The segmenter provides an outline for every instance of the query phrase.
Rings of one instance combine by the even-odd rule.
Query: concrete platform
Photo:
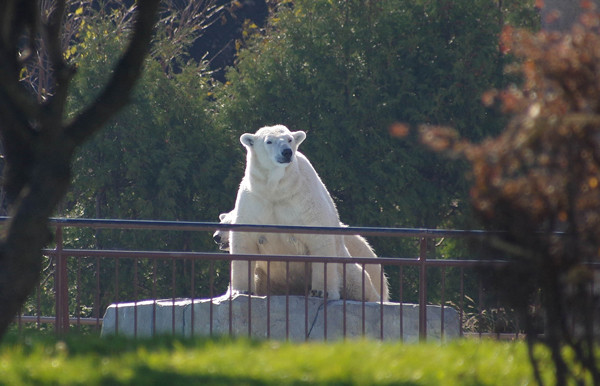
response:
[[[264,296],[251,296],[238,294],[232,297],[221,297],[210,299],[147,300],[134,303],[121,303],[109,305],[103,318],[102,335],[117,333],[130,336],[147,337],[156,334],[179,334],[185,336],[229,335],[299,341],[366,337],[387,340],[402,340],[406,342],[416,342],[419,338],[419,305],[387,302],[382,304],[372,302],[364,303],[356,301],[328,301],[326,305],[321,298],[296,296],[271,296],[269,300]],[[460,335],[458,312],[453,307],[443,307],[443,328],[442,326],[442,306],[427,305],[427,340],[453,339]],[[383,312],[383,327],[380,325]],[[325,335],[325,323],[328,329]]]

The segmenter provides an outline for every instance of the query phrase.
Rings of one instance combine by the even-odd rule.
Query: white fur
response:
[[[258,262],[256,267],[255,274],[256,288],[255,293],[258,295],[265,295],[268,293],[276,295],[284,294],[289,291],[290,294],[303,294],[305,284],[303,275],[297,275],[290,278],[290,274],[298,274],[303,267],[296,267],[289,272],[281,271],[282,267],[285,271],[285,266],[277,265],[269,267],[269,275],[274,277],[267,288],[267,275],[265,262]],[[344,235],[343,238],[347,249],[352,257],[377,257],[373,249],[366,239],[359,235]],[[368,274],[375,289],[380,296],[383,294],[383,301],[389,301],[389,285],[387,277],[384,272],[382,276],[382,269],[381,265],[375,264],[366,264],[365,269]],[[230,232],[218,230],[213,235],[215,242],[219,245],[219,249],[229,251]],[[235,215],[234,211],[226,213],[221,213],[219,217],[221,224],[230,224],[234,219]],[[268,254],[266,242],[267,242],[266,235],[261,239],[259,239],[259,249],[262,254]],[[278,285],[279,279],[287,276],[289,280]],[[343,227],[348,226],[340,222]]]
[[[246,133],[239,138],[247,151],[246,170],[237,194],[233,223],[320,226],[339,226],[340,222],[333,200],[308,159],[296,149],[307,136],[303,131],[290,132],[283,124],[270,127],[263,127],[254,134]],[[230,253],[235,254],[258,254],[262,253],[286,255],[309,255],[329,257],[350,257],[342,236],[318,234],[274,234],[265,235],[249,232],[230,232]],[[327,263],[327,289],[324,284],[324,263],[312,263],[310,284],[313,295],[321,296],[326,291],[329,299],[340,299],[342,283],[341,275],[342,264]],[[232,261],[231,290],[239,292],[256,292],[256,284],[248,270],[254,274],[257,263],[253,262],[249,268],[246,261]],[[346,286],[346,297],[361,300],[362,296],[356,289],[356,275],[362,280],[362,271],[358,265],[348,265],[350,282]],[[365,299],[370,301],[380,299],[366,272]],[[305,275],[304,263],[289,264],[294,276]],[[270,268],[280,273],[282,265],[285,273],[285,263],[271,263]]]

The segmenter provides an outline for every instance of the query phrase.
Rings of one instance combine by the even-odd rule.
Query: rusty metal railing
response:
[[[96,259],[95,268],[98,272],[100,265],[100,259],[111,259],[115,261],[116,288],[114,302],[140,299],[119,299],[119,261],[126,259],[136,259],[134,280],[137,280],[137,259],[164,260],[173,262],[173,271],[172,284],[176,282],[174,260],[203,261],[211,262],[239,260],[248,261],[289,261],[341,263],[374,264],[399,267],[400,292],[399,297],[401,302],[403,297],[403,267],[415,267],[418,271],[419,335],[423,341],[427,336],[427,310],[428,298],[427,293],[428,281],[427,272],[429,268],[436,267],[443,270],[441,304],[445,304],[445,269],[452,267],[459,268],[461,272],[460,303],[456,305],[459,309],[461,322],[464,314],[464,269],[480,266],[503,265],[506,261],[443,259],[427,259],[428,243],[432,243],[434,239],[447,238],[482,237],[491,233],[475,230],[452,230],[362,227],[345,227],[341,228],[231,224],[224,224],[207,222],[150,221],[52,218],[50,222],[55,229],[55,247],[43,250],[43,254],[54,259],[55,317],[43,316],[20,315],[16,323],[54,323],[57,332],[64,333],[68,331],[71,325],[90,325],[98,327],[102,322],[100,308],[95,306],[96,314],[91,317],[70,316],[69,312],[70,298],[69,294],[68,259],[75,259],[78,265],[81,259]],[[216,229],[228,231],[280,233],[319,233],[323,234],[377,236],[419,239],[419,249],[418,256],[414,258],[381,257],[377,258],[342,258],[311,256],[232,255],[219,252],[143,251],[120,250],[80,249],[64,248],[63,229],[68,227],[98,229],[173,231],[212,232]],[[101,285],[99,275],[96,271],[96,293],[94,297],[98,299]],[[190,297],[194,297],[194,274],[190,287]],[[215,277],[211,276],[210,291],[211,299],[213,295],[212,281]],[[79,266],[75,282],[79,282]],[[442,327],[444,318],[444,307],[442,307]],[[364,330],[364,301],[363,303],[363,332]],[[75,302],[80,302],[78,291]],[[383,316],[383,302],[380,309]]]

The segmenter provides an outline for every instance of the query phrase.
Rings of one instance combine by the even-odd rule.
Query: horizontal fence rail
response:
[[[481,319],[495,311],[484,303],[486,298],[480,278],[476,278],[476,269],[503,266],[507,261],[478,258],[427,258],[437,239],[480,239],[502,233],[476,230],[454,230],[364,227],[315,227],[233,224],[203,222],[154,221],[52,218],[49,222],[55,230],[55,247],[42,250],[48,260],[49,273],[29,302],[30,308],[36,315],[19,315],[16,321],[19,329],[26,324],[34,324],[38,328],[44,324],[53,324],[58,333],[67,332],[71,326],[100,329],[107,304],[116,304],[116,333],[119,329],[118,307],[120,302],[134,302],[135,335],[137,335],[138,302],[153,298],[152,325],[156,324],[156,308],[161,297],[172,303],[172,332],[176,330],[175,304],[183,297],[193,299],[199,297],[196,288],[201,285],[204,297],[211,299],[208,312],[211,334],[213,330],[213,299],[218,297],[216,281],[220,281],[221,286],[231,278],[226,271],[231,261],[266,262],[268,271],[277,262],[288,264],[305,263],[341,264],[344,273],[343,280],[346,284],[346,266],[355,263],[362,267],[363,273],[367,265],[376,264],[386,268],[386,275],[396,284],[392,296],[400,306],[400,337],[403,329],[402,306],[409,298],[407,287],[414,287],[411,301],[419,305],[419,339],[424,340],[427,336],[427,305],[431,304],[428,289],[435,292],[437,301],[441,306],[441,332],[443,336],[446,305],[457,310],[460,320],[460,335],[490,333],[482,325]],[[145,230],[163,232],[213,232],[217,230],[242,232],[351,235],[413,239],[419,243],[414,257],[341,257],[274,255],[237,255],[214,252],[65,248],[64,231],[68,228],[131,230]],[[54,296],[54,309],[46,312],[54,312],[54,316],[42,315],[42,304],[47,296]],[[286,339],[289,335],[289,320],[290,295],[285,293]],[[309,333],[308,309],[309,297],[306,290],[304,301],[306,311],[304,323],[307,338]],[[158,296],[158,287],[170,281],[171,293],[167,296]],[[380,300],[379,305],[381,335],[383,339],[383,313],[387,304]],[[254,300],[248,299],[248,335],[252,330],[251,308]],[[269,335],[271,298],[270,294],[267,298],[267,338]],[[347,301],[343,300],[343,332],[345,337],[347,326],[346,313]],[[366,304],[362,301],[362,332],[366,330]],[[325,318],[324,339],[327,339],[327,320],[328,302],[323,303]],[[229,333],[233,330],[231,305],[229,311]],[[102,276],[105,271],[114,278],[107,282]],[[194,309],[195,302],[191,300],[193,336]],[[449,280],[454,280],[453,293],[449,293]],[[518,336],[519,330],[517,326],[510,336]],[[217,268],[218,264],[227,264],[226,269]],[[365,287],[363,278],[362,290],[364,295]],[[125,274],[129,275],[125,279],[119,278]],[[495,336],[505,336],[497,331]],[[47,284],[53,280],[53,287]],[[248,272],[249,279],[254,273]],[[477,327],[468,326],[470,322]]]

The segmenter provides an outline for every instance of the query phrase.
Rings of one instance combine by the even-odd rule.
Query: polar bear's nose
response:
[[[287,148],[282,151],[282,156],[286,158],[287,160],[291,159],[292,154],[292,150],[288,148]]]

